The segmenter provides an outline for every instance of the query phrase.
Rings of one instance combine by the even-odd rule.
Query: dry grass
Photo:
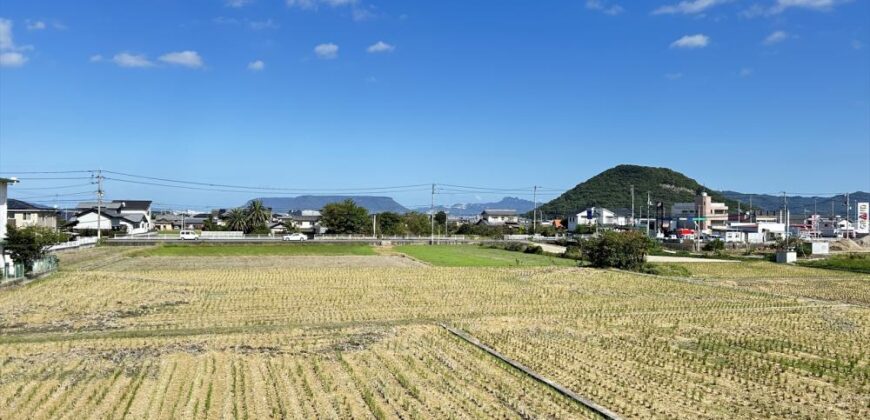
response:
[[[870,405],[870,368],[865,352],[870,342],[870,309],[836,303],[821,303],[741,289],[579,268],[293,267],[267,260],[249,266],[180,266],[169,269],[150,265],[154,258],[131,258],[95,250],[103,264],[77,263],[81,270],[66,270],[39,282],[0,291],[0,418],[216,418],[402,417],[406,418],[491,417],[587,418],[589,412],[435,327],[437,320],[460,326],[500,352],[627,417],[792,418],[867,418]]]

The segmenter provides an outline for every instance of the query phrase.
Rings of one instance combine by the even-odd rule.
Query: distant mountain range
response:
[[[484,209],[506,209],[515,210],[520,214],[530,212],[534,207],[534,202],[529,200],[513,197],[505,197],[497,202],[475,203],[460,203],[447,206],[441,205],[435,206],[435,211],[444,211],[452,216],[470,216],[479,215]],[[428,207],[419,207],[414,210],[422,212],[427,212],[431,209]]]
[[[271,208],[275,212],[287,212],[295,210],[320,210],[327,204],[343,201],[347,199],[351,199],[358,205],[365,208],[371,213],[393,212],[404,213],[409,210],[390,197],[380,196],[318,196],[306,195],[294,197],[264,197],[256,199],[262,200],[264,205]]]
[[[824,216],[830,215],[832,210],[832,203],[834,214],[845,215],[845,193],[831,197],[803,196],[787,196],[788,207],[793,217],[806,213],[811,214],[816,208],[818,213]],[[753,207],[768,211],[777,211],[783,208],[784,201],[782,195],[749,194],[732,191],[721,191],[724,196],[732,200],[739,200],[745,209],[751,200]],[[856,211],[854,202],[870,202],[870,193],[859,191],[850,193],[849,198],[852,203],[852,213]]]

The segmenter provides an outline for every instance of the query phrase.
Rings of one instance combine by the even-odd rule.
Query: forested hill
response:
[[[619,165],[603,172],[574,187],[548,203],[539,208],[546,217],[564,216],[594,206],[604,207],[613,210],[631,208],[631,193],[630,186],[634,184],[635,196],[635,208],[639,210],[641,206],[645,207],[648,190],[652,202],[663,201],[667,213],[674,202],[692,202],[697,191],[705,190],[713,197],[714,201],[725,201],[728,205],[736,207],[736,202],[727,199],[718,192],[706,189],[695,180],[671,169],[631,165]]]

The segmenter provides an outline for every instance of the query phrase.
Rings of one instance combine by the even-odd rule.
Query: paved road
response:
[[[683,262],[706,263],[734,263],[740,261],[734,260],[711,259],[705,258],[684,257],[676,256],[654,256],[650,255],[646,257],[646,262],[667,263],[679,263]]]

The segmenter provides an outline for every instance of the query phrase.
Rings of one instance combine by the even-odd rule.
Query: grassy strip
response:
[[[507,267],[556,266],[576,266],[577,262],[573,260],[534,254],[527,254],[497,249],[486,248],[475,245],[407,245],[394,248],[398,252],[404,253],[412,257],[436,266],[447,267]]]
[[[870,254],[846,254],[844,255],[838,255],[822,260],[803,261],[798,264],[805,266],[826,269],[851,271],[853,272],[870,274]]]
[[[187,245],[169,244],[146,249],[132,253],[131,256],[264,256],[300,256],[321,255],[325,256],[352,255],[367,256],[376,254],[371,246],[363,244],[301,244],[297,243],[283,244],[191,244]]]

